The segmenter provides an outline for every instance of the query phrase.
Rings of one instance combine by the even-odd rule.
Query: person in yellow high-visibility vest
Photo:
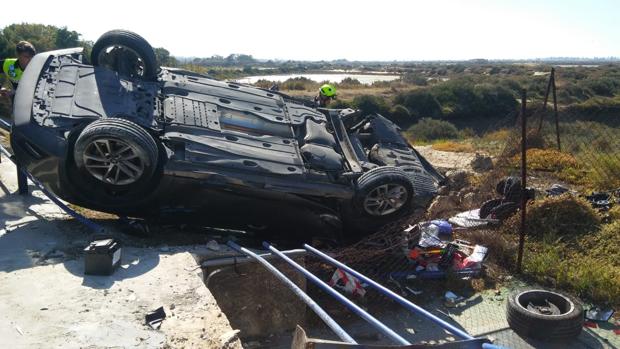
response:
[[[11,84],[12,90],[0,88],[0,96],[13,96],[17,88],[20,79],[24,71],[32,58],[36,53],[35,47],[30,43],[26,41],[20,41],[16,46],[17,58],[9,58],[0,60],[0,65],[4,74],[5,74]]]

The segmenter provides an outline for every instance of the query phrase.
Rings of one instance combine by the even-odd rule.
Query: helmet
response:
[[[322,95],[326,97],[332,97],[336,96],[336,89],[333,85],[327,84],[325,84],[320,87],[319,92]]]
[[[30,42],[26,41],[20,41],[16,46],[16,50],[18,54],[25,53],[29,53],[33,57],[36,53],[36,49],[35,48]]]

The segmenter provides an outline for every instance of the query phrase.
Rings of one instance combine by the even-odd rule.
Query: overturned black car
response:
[[[153,50],[143,38],[131,32],[116,30],[105,34],[95,43],[89,61],[80,48],[41,53],[35,56],[22,77],[15,99],[11,146],[19,162],[48,188],[64,200],[88,208],[121,215],[177,222],[199,222],[206,225],[248,230],[290,231],[310,230],[318,234],[326,227],[361,233],[369,231],[409,212],[417,205],[424,206],[435,194],[441,175],[407,143],[394,124],[380,115],[365,115],[355,110],[317,109],[308,101],[238,83],[220,81],[186,70],[158,67]]]

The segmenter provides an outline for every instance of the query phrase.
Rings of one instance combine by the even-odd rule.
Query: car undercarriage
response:
[[[154,59],[145,40],[131,32],[113,31],[106,34],[96,43],[89,63],[80,48],[42,53],[34,57],[17,90],[11,139],[12,147],[19,161],[48,188],[66,201],[85,207],[116,214],[154,219],[203,221],[207,224],[231,224],[238,228],[280,226],[285,229],[304,220],[359,230],[375,227],[407,213],[416,205],[425,205],[435,194],[441,175],[409,145],[395,124],[378,114],[365,114],[357,110],[316,108],[311,102],[247,85],[217,80],[189,71],[174,68],[152,67]],[[115,51],[114,60],[105,57]]]

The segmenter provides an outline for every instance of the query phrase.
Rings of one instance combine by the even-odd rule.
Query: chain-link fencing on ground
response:
[[[585,114],[577,107],[554,106],[555,83],[553,70],[550,76],[547,106],[544,96],[545,90],[526,95],[525,124],[520,113],[506,116],[482,129],[465,141],[416,146],[419,152],[447,176],[429,208],[390,224],[380,231],[352,245],[331,251],[336,258],[421,305],[452,301],[445,297],[447,290],[465,298],[485,289],[496,289],[520,269],[524,279],[548,287],[561,289],[590,302],[606,305],[619,303],[620,281],[617,247],[620,213],[620,110],[605,109],[593,114]],[[380,293],[351,282],[351,277],[310,258],[308,263],[311,269],[369,308],[379,310],[392,303]],[[522,184],[522,142],[526,144],[526,182]],[[518,257],[520,236],[523,232],[524,246],[522,261]],[[451,224],[451,233],[441,234],[443,220]],[[522,217],[522,201],[527,202],[526,214]],[[486,254],[485,259],[479,264],[478,253]]]

